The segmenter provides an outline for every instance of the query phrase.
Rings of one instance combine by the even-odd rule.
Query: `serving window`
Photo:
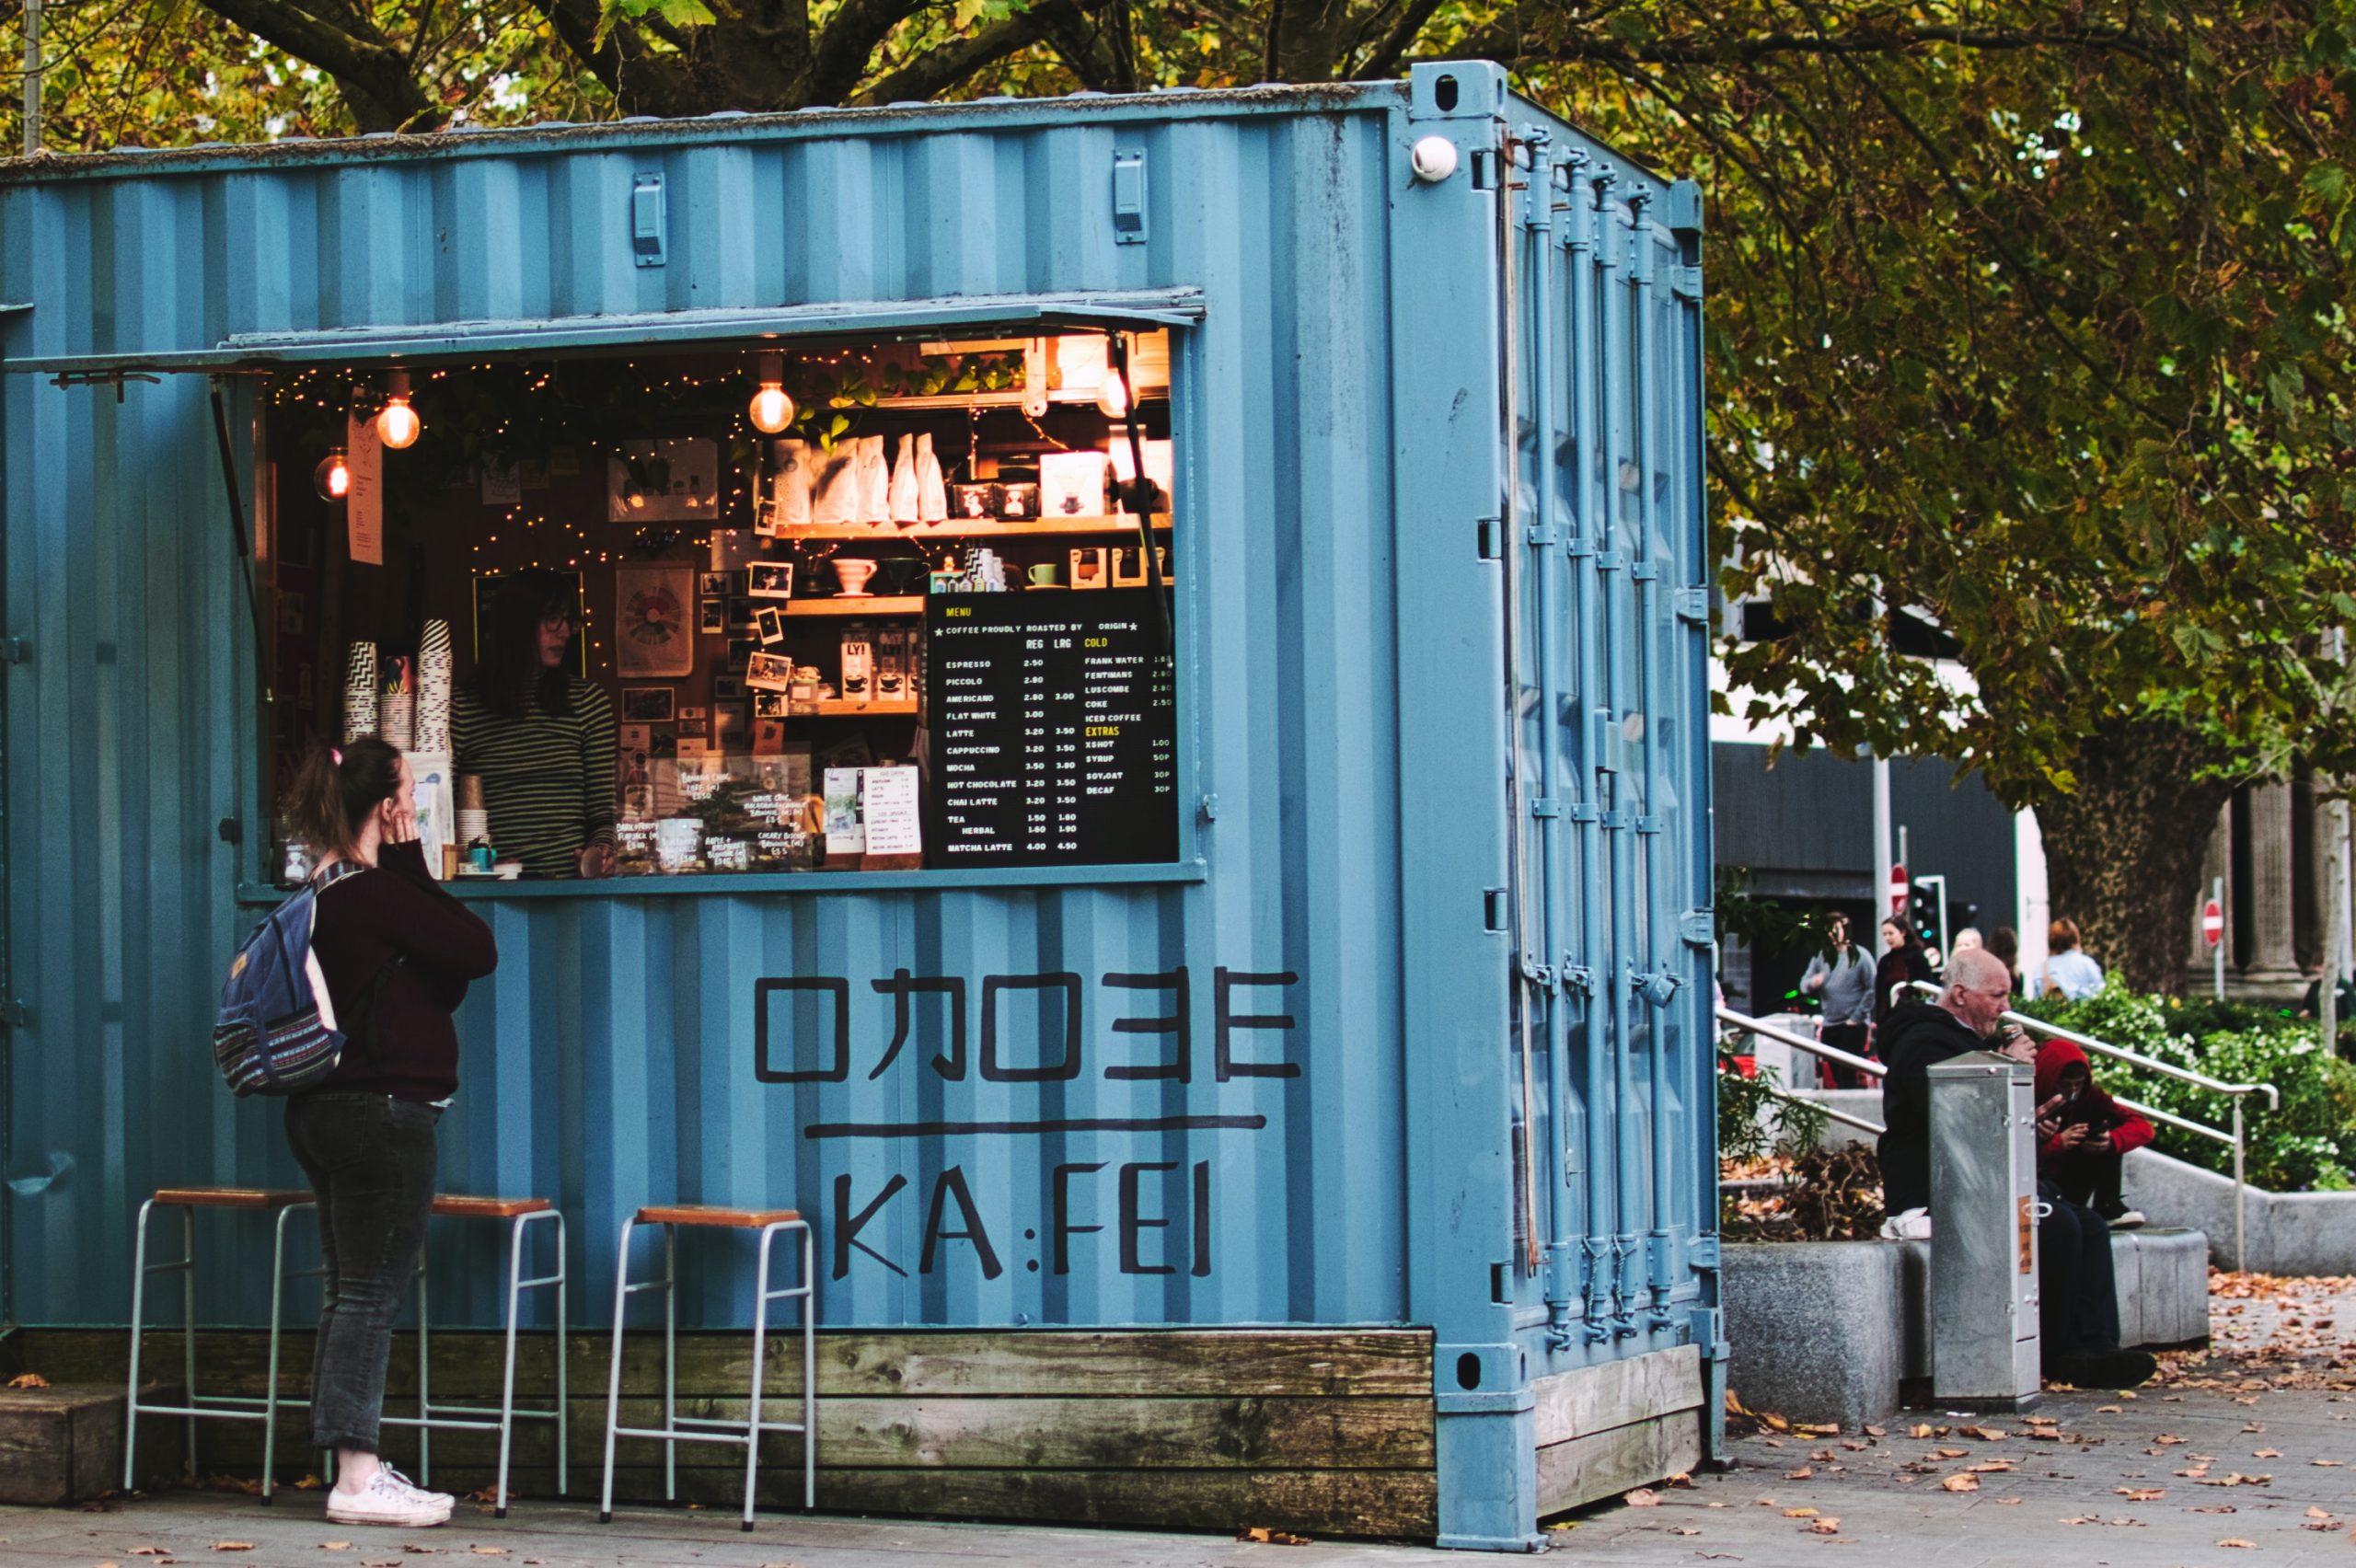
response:
[[[520,880],[1170,864],[1180,857],[1169,335],[1080,333],[726,348],[672,355],[305,369],[271,375],[260,394],[271,767],[281,789],[307,747],[377,733],[410,753],[428,859],[447,876]],[[291,877],[304,869],[291,846],[278,864]]]

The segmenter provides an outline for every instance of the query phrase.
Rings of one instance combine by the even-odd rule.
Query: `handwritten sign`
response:
[[[383,534],[382,447],[374,419],[348,415],[345,461],[350,482],[345,500],[350,555],[354,562],[383,566]]]
[[[922,839],[918,769],[911,767],[866,767],[860,784],[866,854],[876,856],[920,855]]]

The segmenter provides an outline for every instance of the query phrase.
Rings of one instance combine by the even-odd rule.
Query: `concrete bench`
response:
[[[1724,1249],[1723,1297],[1732,1356],[1728,1383],[1746,1406],[1806,1422],[1836,1422],[1847,1428],[1887,1418],[1900,1408],[1901,1382],[1927,1381],[1931,1375],[1928,1287],[1931,1242],[1856,1241],[1823,1243],[1737,1243]],[[2154,1228],[2112,1233],[2123,1347],[2160,1347],[2200,1342],[2208,1338],[2208,1239],[2199,1230]]]

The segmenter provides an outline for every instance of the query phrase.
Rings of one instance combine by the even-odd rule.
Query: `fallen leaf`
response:
[[[13,1389],[33,1389],[48,1388],[52,1386],[46,1378],[36,1373],[27,1372],[13,1378],[6,1386]]]
[[[1761,1415],[1759,1419],[1772,1430],[1781,1433],[1791,1432],[1791,1424],[1783,1417],[1769,1412]]]
[[[1910,1429],[1909,1435],[1920,1439],[1929,1439],[1934,1435],[1931,1425],[1927,1424],[1918,1424]]]
[[[2325,1533],[2336,1531],[2339,1527],[2338,1519],[2327,1518],[2323,1520],[2307,1522],[2301,1527],[2307,1530]]]
[[[2023,1502],[2023,1498],[2016,1496],[1998,1498],[1991,1500],[1997,1505],[2005,1506],[2017,1506]]]
[[[212,1544],[211,1550],[217,1552],[244,1552],[257,1550],[252,1542],[230,1540],[217,1540]]]
[[[1833,1535],[1839,1532],[1841,1522],[1838,1517],[1823,1516],[1810,1522],[1808,1528],[1812,1533],[1822,1535]]]
[[[1817,1516],[1818,1510],[1811,1507],[1799,1507],[1783,1509],[1783,1516],[1788,1518],[1811,1518]]]
[[[2319,1458],[2309,1462],[2312,1466],[2321,1468],[2342,1468],[2345,1461],[2327,1458]]]
[[[2255,1542],[2239,1538],[2225,1538],[2216,1542],[2220,1548],[2234,1549],[2256,1550]]]
[[[1949,1459],[1967,1456],[1969,1450],[1960,1448],[1943,1447],[1934,1451],[1937,1458]]]
[[[2328,1512],[2318,1506],[2311,1505],[2305,1511],[2305,1516],[2311,1519],[2323,1519],[2331,1517]]]
[[[1695,1485],[1689,1472],[1673,1472],[1665,1479],[1663,1484],[1672,1487],[1692,1489]]]
[[[1958,1474],[1946,1477],[1940,1482],[1942,1488],[1951,1493],[1965,1493],[1975,1492],[1980,1489],[1980,1483],[1976,1477],[1969,1474]]]
[[[2032,1425],[2051,1425],[2058,1424],[2058,1418],[2049,1415],[2031,1414],[2022,1417],[2025,1424]]]
[[[1882,1437],[1887,1435],[1887,1428],[1881,1425],[1867,1423],[1863,1428],[1864,1433],[1870,1437]]]
[[[1839,1424],[1800,1424],[1796,1425],[1795,1430],[1806,1434],[1817,1435],[1837,1435],[1841,1430]]]
[[[1985,1426],[1961,1428],[1962,1435],[1978,1438],[1983,1441],[1999,1442],[2004,1440],[2006,1434]]]
[[[1652,1507],[1659,1505],[1661,1500],[1657,1493],[1648,1489],[1639,1488],[1625,1493],[1622,1500],[1628,1507]]]
[[[2190,1511],[2195,1513],[2224,1515],[2237,1512],[2236,1506],[2230,1505],[2213,1505],[2195,1506]]]
[[[168,1557],[172,1549],[150,1545],[135,1547],[131,1550],[130,1556]]]
[[[2119,1414],[2123,1413],[2123,1407],[2116,1405],[2106,1405],[2097,1407],[2096,1413],[2108,1414]]]
[[[2141,1503],[2160,1500],[2165,1494],[2165,1488],[2137,1488],[2120,1487],[2113,1490],[2131,1502]]]
[[[2164,1447],[2180,1445],[2188,1441],[2184,1436],[2165,1433],[2157,1435],[2154,1440],[2157,1445]]]
[[[2099,1519],[2090,1516],[2076,1516],[2062,1519],[2058,1522],[2065,1526],[2078,1526],[2099,1523]]]
[[[2283,1456],[2281,1450],[2272,1448],[2262,1448],[2253,1451],[2253,1457],[2267,1459],[2280,1458]]]
[[[1784,1473],[1784,1479],[1795,1481],[1805,1481],[1812,1478],[1814,1473],[1813,1469],[1807,1467],[1803,1467]]]
[[[2240,1430],[2244,1435],[2261,1434],[2266,1430],[2265,1423],[2261,1422],[2246,1423]]]
[[[1300,1545],[1311,1544],[1308,1538],[1267,1527],[1251,1527],[1240,1535],[1238,1539],[1256,1543],[1289,1545]]]
[[[1967,1473],[1976,1474],[2007,1472],[2015,1469],[2015,1463],[2008,1459],[1997,1458],[1967,1467]]]

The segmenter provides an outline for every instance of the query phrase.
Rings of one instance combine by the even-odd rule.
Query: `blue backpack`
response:
[[[284,1096],[318,1086],[339,1066],[348,1036],[340,1029],[324,978],[311,947],[318,894],[336,882],[370,869],[365,864],[347,859],[332,863],[271,913],[239,948],[223,990],[212,1042],[216,1064],[232,1092],[241,1097],[255,1094]]]

